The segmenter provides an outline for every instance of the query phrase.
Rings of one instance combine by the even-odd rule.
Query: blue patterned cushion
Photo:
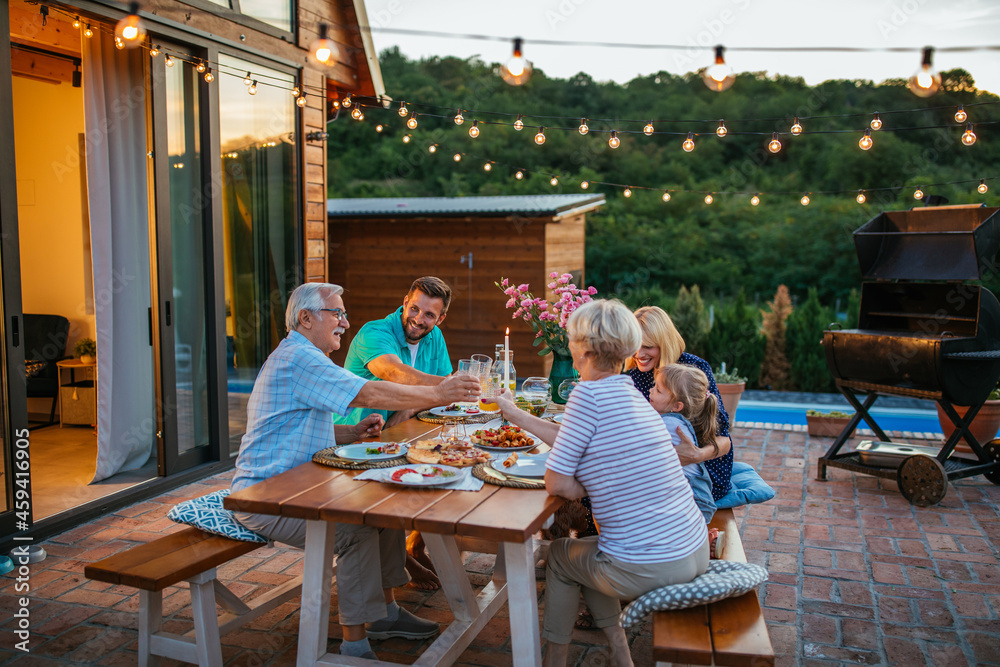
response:
[[[236,520],[232,511],[223,508],[223,499],[230,494],[231,489],[223,489],[204,496],[185,501],[173,507],[167,515],[170,519],[176,522],[196,527],[206,532],[237,540],[258,543],[267,543],[266,539],[246,528]]]
[[[776,494],[775,490],[767,484],[751,466],[742,462],[735,462],[733,466],[731,480],[732,487],[729,493],[715,502],[718,509],[731,508],[745,505],[765,502],[772,499]]]
[[[683,609],[741,595],[753,589],[768,579],[767,570],[760,565],[719,560],[709,561],[707,572],[687,583],[670,585],[648,592],[632,602],[621,612],[620,621],[622,627],[627,628],[640,622],[650,613],[657,610],[672,610]]]

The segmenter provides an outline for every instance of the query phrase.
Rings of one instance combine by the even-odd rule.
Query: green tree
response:
[[[699,356],[705,356],[705,345],[709,328],[707,315],[699,286],[695,285],[689,289],[682,285],[679,291],[675,305],[670,314],[671,319],[686,343],[686,351]]]
[[[733,302],[717,309],[714,321],[708,333],[706,344],[706,359],[715,369],[725,363],[728,370],[740,369],[741,374],[747,377],[747,387],[757,386],[767,341],[761,332],[761,317],[757,310],[747,305],[745,291],[741,289]]]
[[[835,387],[826,363],[825,349],[822,344],[823,333],[834,319],[834,315],[831,309],[820,304],[817,290],[813,288],[808,291],[808,298],[787,317],[786,324],[786,353],[790,368],[792,385],[799,390],[812,392],[833,391]]]

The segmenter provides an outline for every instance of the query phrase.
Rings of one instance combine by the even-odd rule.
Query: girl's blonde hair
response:
[[[715,395],[709,392],[709,382],[704,372],[695,367],[681,364],[670,364],[657,369],[655,375],[656,382],[661,383],[674,395],[674,399],[684,404],[680,413],[692,423],[699,446],[704,446],[711,443],[718,454],[717,434],[718,400]]]
[[[676,363],[685,349],[685,342],[667,313],[659,307],[653,306],[645,306],[634,311],[634,315],[640,326],[643,345],[654,345],[660,348],[660,355],[657,367],[661,368],[669,364]],[[630,356],[626,361],[625,366],[626,370],[636,367],[635,360]]]

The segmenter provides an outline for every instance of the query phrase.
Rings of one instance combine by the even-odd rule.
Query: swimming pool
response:
[[[806,410],[813,409],[828,412],[835,410],[851,413],[852,409],[846,406],[822,405],[746,400],[742,400],[738,406],[735,421],[758,422],[781,424],[806,424]],[[870,412],[883,430],[942,433],[936,410],[930,410],[895,408],[881,408],[875,407]],[[867,424],[862,421],[860,428],[867,428]]]

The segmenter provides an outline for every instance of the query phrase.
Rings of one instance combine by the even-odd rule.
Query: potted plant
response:
[[[575,377],[568,345],[568,337],[565,326],[569,317],[579,306],[590,301],[597,290],[593,286],[580,288],[571,282],[573,277],[570,273],[559,274],[553,271],[549,275],[550,281],[546,286],[555,296],[554,302],[532,296],[529,284],[513,285],[506,277],[494,283],[508,298],[506,307],[513,310],[512,319],[520,318],[528,322],[535,333],[534,347],[541,346],[540,355],[553,354],[553,362],[549,374],[552,402],[565,405],[567,399],[557,391],[563,381]]]
[[[731,371],[727,371],[725,362],[723,362],[719,369],[714,372],[715,381],[722,399],[723,406],[729,416],[730,427],[735,422],[735,416],[739,401],[745,389],[747,377],[740,375],[738,369],[734,367]]]
[[[840,434],[854,415],[853,412],[834,411],[826,412],[815,410],[807,410],[806,414],[807,424],[807,431],[810,436],[820,436],[835,437]]]
[[[1000,429],[1000,386],[997,386],[990,394],[987,400],[972,421],[969,429],[978,442],[983,445],[996,438]],[[955,430],[955,426],[942,409],[940,404],[936,404],[940,425],[946,441]],[[962,437],[956,445],[956,451],[972,453],[972,449]],[[963,419],[970,406],[957,406],[953,408]]]
[[[73,352],[75,357],[85,364],[92,364],[95,360],[97,352],[96,341],[88,337],[84,337],[77,341],[74,347]]]

